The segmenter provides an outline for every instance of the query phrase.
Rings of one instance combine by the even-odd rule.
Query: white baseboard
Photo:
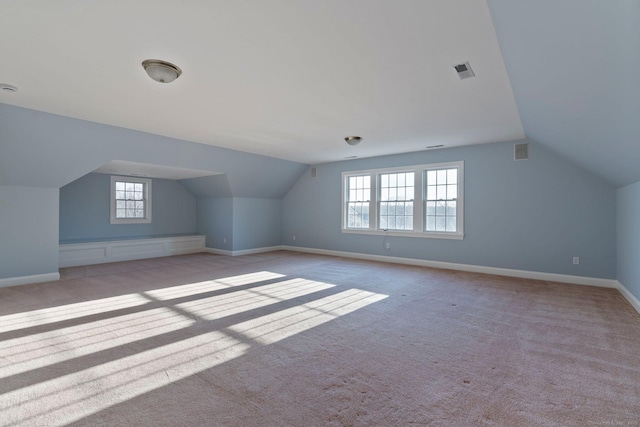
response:
[[[233,251],[204,247],[204,236],[187,236],[181,237],[119,241],[60,245],[60,266],[85,265],[126,260],[200,252],[229,256],[237,256],[269,252],[281,250],[393,263],[506,276],[617,289],[639,314],[640,312],[640,301],[623,284],[616,280],[501,268],[408,258],[385,256],[284,245]],[[58,272],[0,279],[0,287],[4,287],[59,280],[60,276]]]
[[[539,280],[617,289],[640,314],[640,301],[623,285],[617,280],[531,271],[473,265],[445,262],[375,255],[294,246],[282,245],[241,251],[227,251],[210,248],[204,248],[208,252],[216,254],[233,256],[280,250],[351,258],[436,268],[473,272]]]
[[[632,305],[636,311],[640,314],[640,300],[633,295],[621,282],[617,281],[616,280],[618,290],[625,298]]]
[[[618,289],[618,285],[616,280],[540,272],[473,265],[436,261],[376,255],[319,249],[284,245],[280,247],[283,250],[360,259],[393,263],[445,269],[498,275],[505,276],[583,285],[611,288]]]
[[[212,254],[228,256],[233,256],[233,251],[219,249],[207,247],[204,247],[204,252],[210,253]]]
[[[234,256],[239,256],[253,254],[271,252],[284,249],[282,246],[272,246],[270,247],[254,248],[250,249],[233,251],[219,249],[206,247],[204,250],[206,252],[219,255]]]
[[[60,274],[57,272],[53,273],[49,273],[33,275],[15,277],[0,279],[0,288],[28,284],[46,282],[52,281],[56,281],[60,279]]]
[[[123,240],[66,244],[60,244],[59,249],[59,267],[69,267],[149,258],[202,252],[204,248],[205,236],[197,235],[195,236],[180,236],[156,238]]]

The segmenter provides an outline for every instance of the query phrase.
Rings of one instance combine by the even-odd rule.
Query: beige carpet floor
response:
[[[0,289],[0,425],[53,426],[636,426],[640,425],[640,317],[616,290],[283,252],[235,257],[202,254],[63,269],[61,281]]]

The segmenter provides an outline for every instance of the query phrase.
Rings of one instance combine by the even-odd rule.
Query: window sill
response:
[[[150,223],[152,222],[151,218],[126,218],[119,219],[111,218],[110,223],[113,224],[141,224]]]
[[[389,236],[406,237],[429,238],[456,240],[464,240],[464,233],[448,233],[426,232],[404,231],[396,231],[398,230],[391,231],[363,229],[341,229],[342,233],[352,234],[375,235]]]

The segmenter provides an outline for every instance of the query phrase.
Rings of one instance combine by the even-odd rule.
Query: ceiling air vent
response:
[[[454,65],[453,68],[456,73],[456,74],[460,80],[466,79],[469,78],[476,76],[470,66],[469,62],[465,62],[465,63]]]
[[[528,158],[528,144],[526,143],[522,143],[518,144],[514,144],[514,160],[527,160]]]

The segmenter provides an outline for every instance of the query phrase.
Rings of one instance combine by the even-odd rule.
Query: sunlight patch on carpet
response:
[[[63,425],[77,421],[108,408],[229,361],[243,355],[253,346],[268,345],[305,331],[387,298],[386,295],[355,289],[338,292],[336,285],[300,278],[286,279],[285,275],[264,271],[254,273],[145,291],[137,293],[0,316],[0,331],[5,338],[0,344],[0,420],[7,425]],[[212,321],[247,312],[250,319],[229,327],[206,332],[197,326],[216,327]],[[250,312],[269,306],[280,311],[260,316],[263,312]],[[234,286],[254,285],[247,288],[234,289]],[[305,301],[287,302],[303,296]],[[283,307],[277,307],[278,303],[288,303]]]
[[[212,280],[170,287],[149,291],[146,293],[159,300],[166,300],[184,297],[228,288],[236,286],[240,286],[284,277],[284,275],[265,271],[264,271]]]
[[[155,336],[185,328],[193,324],[194,320],[185,317],[168,308],[161,307],[121,316],[112,317],[97,321],[7,340],[0,342],[0,379],[10,376],[51,365]]]
[[[234,325],[230,329],[264,345],[271,344],[322,324],[362,308],[368,305],[383,300],[389,296],[356,289],[351,289],[346,291],[291,308]]]
[[[303,279],[292,279],[276,283],[239,291],[229,294],[200,299],[175,305],[180,309],[188,312],[202,319],[213,320],[262,307],[334,287],[334,285]]]
[[[2,316],[0,316],[0,332],[6,332],[48,324],[82,317],[94,314],[147,304],[149,300],[138,294],[128,294],[120,296],[99,299],[59,306]]]
[[[76,372],[6,393],[0,401],[0,411],[5,414],[4,422],[34,425],[61,425],[75,421],[104,409],[213,367],[240,356],[246,352],[249,346],[217,331],[182,340]]]

